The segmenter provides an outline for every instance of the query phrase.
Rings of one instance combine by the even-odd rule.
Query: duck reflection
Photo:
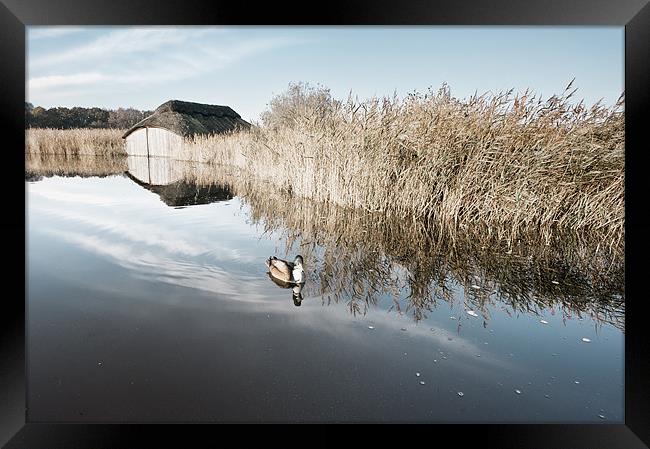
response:
[[[282,288],[288,289],[292,289],[292,299],[295,306],[301,306],[302,300],[303,302],[302,290],[305,284],[304,283],[295,284],[295,283],[283,281],[274,277],[270,272],[268,272],[269,278],[278,286]]]

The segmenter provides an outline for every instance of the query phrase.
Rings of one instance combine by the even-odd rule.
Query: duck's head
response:
[[[303,259],[301,255],[297,255],[294,261],[294,267],[302,269],[303,267]]]

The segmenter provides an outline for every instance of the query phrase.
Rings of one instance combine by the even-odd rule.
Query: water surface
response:
[[[85,169],[51,171],[39,165],[27,174],[27,219],[28,413],[30,421],[412,421],[441,422],[623,422],[623,285],[615,274],[582,271],[574,264],[545,255],[523,255],[500,248],[452,249],[418,237],[400,224],[380,223],[368,214],[337,211],[296,198],[288,200],[269,186],[256,186],[225,177],[207,182],[174,172],[174,163],[144,159],[81,177]],[[305,258],[308,279],[297,307],[291,291],[271,282],[263,261],[271,255],[290,259],[300,252]]]

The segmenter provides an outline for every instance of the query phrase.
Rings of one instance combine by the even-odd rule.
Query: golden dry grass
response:
[[[467,232],[486,234],[512,244],[533,232],[550,244],[559,232],[596,237],[610,248],[624,244],[624,117],[622,100],[613,108],[569,104],[570,92],[544,101],[527,94],[513,96],[509,93],[473,97],[465,101],[453,98],[446,86],[436,93],[414,94],[405,99],[379,97],[361,103],[350,98],[344,103],[330,100],[326,107],[314,106],[297,109],[288,120],[276,120],[272,126],[257,127],[246,133],[195,138],[188,143],[184,158],[236,166],[293,194],[315,200],[389,215],[402,219],[432,223],[452,234]]]
[[[31,128],[26,131],[26,154],[53,154],[69,156],[89,155],[110,157],[115,155],[126,156],[124,142],[121,137],[125,130],[111,129],[39,129]]]

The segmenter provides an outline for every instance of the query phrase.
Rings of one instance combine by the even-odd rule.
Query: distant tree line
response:
[[[70,108],[62,107],[58,107],[47,109],[39,106],[35,107],[31,103],[25,102],[25,124],[26,128],[56,128],[60,129],[81,128],[112,128],[125,129],[130,127],[139,121],[152,114],[153,111],[142,111],[131,108],[121,108],[114,110],[109,110],[95,107],[91,108],[76,107]]]

